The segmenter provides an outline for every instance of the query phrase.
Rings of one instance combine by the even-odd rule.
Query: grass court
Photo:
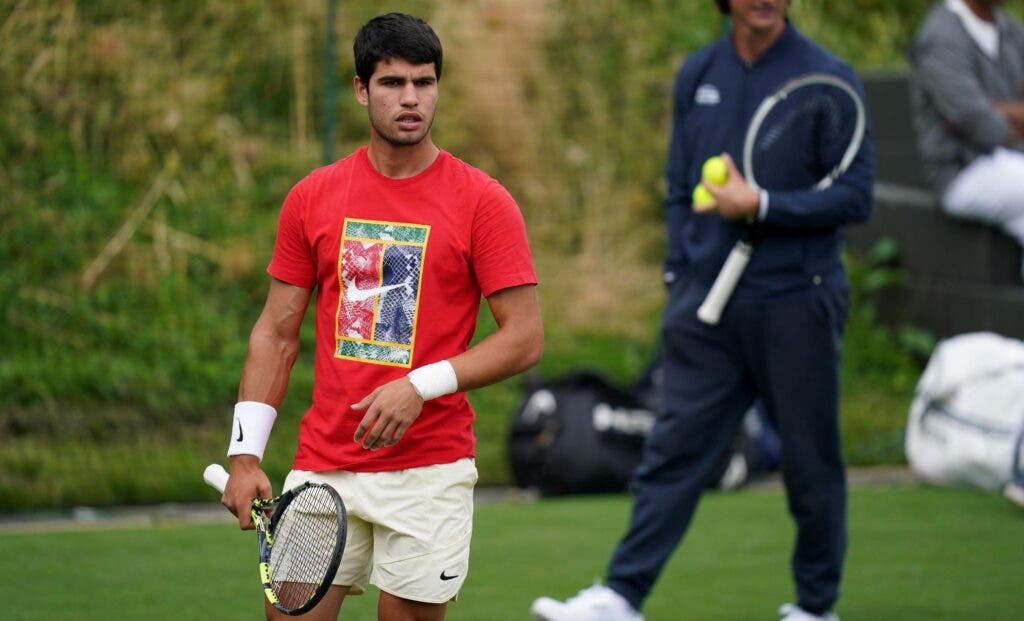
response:
[[[225,621],[261,618],[261,595],[256,576],[255,536],[228,523],[198,524],[179,522],[148,528],[102,528],[40,532],[0,532],[0,596],[4,604],[2,618],[9,621],[131,619],[207,619]],[[974,491],[927,488],[903,483],[852,487],[850,501],[850,544],[839,614],[844,620],[925,621],[1012,621],[1024,618],[1024,513],[996,496]],[[458,602],[449,606],[449,621],[527,620],[530,601],[541,594],[567,597],[601,577],[613,545],[625,527],[630,504],[627,496],[615,495],[522,502],[509,500],[478,504],[470,575]],[[670,562],[643,613],[649,621],[750,621],[772,619],[777,606],[793,597],[787,562],[793,534],[781,488],[772,486],[706,495],[689,535]],[[347,600],[340,618],[352,621],[375,619],[376,591]]]

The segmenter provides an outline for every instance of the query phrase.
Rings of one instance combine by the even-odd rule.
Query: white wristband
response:
[[[254,401],[242,401],[235,404],[233,426],[227,456],[246,454],[254,455],[261,461],[277,414],[276,409],[267,404]]]
[[[758,221],[763,221],[766,219],[769,207],[769,193],[765,190],[761,189],[759,192],[759,204],[756,219]]]
[[[418,395],[425,401],[456,392],[458,388],[458,381],[454,369],[448,359],[417,368],[408,373],[408,377]]]

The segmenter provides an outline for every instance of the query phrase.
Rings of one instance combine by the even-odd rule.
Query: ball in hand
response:
[[[703,212],[713,210],[716,206],[716,202],[714,197],[703,184],[698,184],[695,188],[692,195],[692,207],[695,212]]]
[[[711,183],[717,185],[724,185],[728,178],[728,170],[724,159],[720,156],[714,156],[707,159],[702,167],[702,182]]]

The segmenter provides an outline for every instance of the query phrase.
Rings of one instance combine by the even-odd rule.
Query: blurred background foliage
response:
[[[0,422],[0,508],[7,509],[209,498],[198,476],[206,462],[222,457],[248,334],[266,292],[266,273],[279,204],[292,184],[322,162],[327,0],[162,0],[147,3],[116,0],[1,0],[0,5]],[[434,134],[439,145],[499,178],[517,197],[527,219],[540,276],[548,343],[541,373],[550,376],[581,366],[600,369],[624,384],[639,373],[651,356],[662,295],[658,273],[663,248],[662,183],[672,76],[685,55],[720,35],[725,24],[710,0],[415,0],[371,3],[338,1],[335,73],[339,86],[334,153],[344,156],[366,140],[365,114],[351,95],[351,40],[359,26],[374,15],[397,9],[430,20],[446,45],[441,107]],[[847,338],[844,413],[848,455],[856,464],[900,461],[902,423],[920,364],[913,342],[877,325],[871,311],[870,290],[878,269],[855,265],[854,278],[862,294]],[[905,67],[902,51],[929,2],[794,0],[790,13],[795,25],[863,70]],[[482,483],[508,483],[504,452],[505,425],[521,394],[515,381],[475,393]],[[307,321],[303,350],[265,465],[277,477],[288,468],[297,421],[308,404],[313,329]],[[1006,3],[1019,16],[1024,0]]]

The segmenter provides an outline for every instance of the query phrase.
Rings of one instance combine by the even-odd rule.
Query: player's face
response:
[[[379,62],[368,84],[363,84],[359,78],[355,78],[357,99],[368,111],[372,131],[375,136],[394,146],[412,146],[420,144],[429,133],[433,122],[438,94],[438,83],[434,64],[413,64],[398,58]]]
[[[734,27],[757,33],[769,33],[782,28],[784,23],[785,12],[790,0],[730,0],[730,11]]]

